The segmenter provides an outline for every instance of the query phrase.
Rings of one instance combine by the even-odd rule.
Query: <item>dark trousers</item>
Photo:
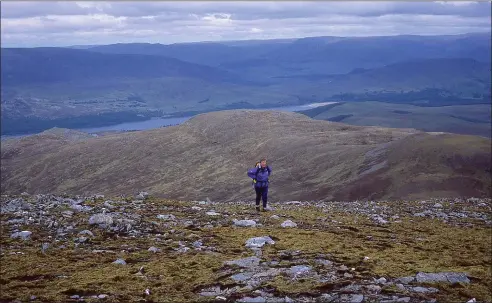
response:
[[[263,208],[266,208],[267,206],[267,200],[268,190],[268,186],[266,187],[255,187],[256,195],[256,206],[259,206],[260,204],[260,200],[263,200]]]

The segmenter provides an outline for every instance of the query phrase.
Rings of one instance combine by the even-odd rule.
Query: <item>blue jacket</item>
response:
[[[268,166],[264,168],[258,168],[256,167],[249,170],[248,171],[248,176],[253,179],[256,179],[255,187],[263,188],[264,187],[268,187],[269,179],[270,174],[271,176],[272,169]]]

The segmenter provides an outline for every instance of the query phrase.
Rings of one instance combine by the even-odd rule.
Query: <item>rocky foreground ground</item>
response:
[[[1,302],[326,302],[492,302],[491,287],[491,199],[437,199],[421,201],[341,202],[296,202],[273,203],[271,211],[257,213],[251,203],[243,202],[223,204],[210,201],[181,202],[151,198],[145,192],[133,197],[106,197],[98,195],[92,197],[40,195],[1,196]]]

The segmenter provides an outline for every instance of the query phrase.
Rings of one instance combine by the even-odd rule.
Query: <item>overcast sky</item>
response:
[[[411,2],[391,1],[359,2],[352,1],[334,2],[280,2],[241,2],[237,1],[221,2],[86,2],[73,2],[65,1],[53,2],[1,1],[1,42],[3,47],[64,46],[138,42],[161,43],[165,44],[185,42],[232,40],[283,38],[292,38],[312,36],[367,36],[409,34],[431,35],[436,34],[454,34],[490,31],[491,23],[491,1],[473,2],[469,1],[457,2]]]

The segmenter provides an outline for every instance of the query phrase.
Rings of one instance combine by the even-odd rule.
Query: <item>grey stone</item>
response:
[[[11,238],[14,239],[19,238],[25,241],[28,240],[30,240],[32,233],[31,231],[22,231],[20,232],[16,232],[11,235]]]
[[[364,301],[364,296],[360,294],[344,294],[340,296],[340,300],[341,302],[354,303],[360,303]]]
[[[172,221],[176,220],[176,217],[175,216],[171,214],[167,214],[165,215],[159,214],[158,216],[157,214],[157,219],[163,220],[166,221]]]
[[[209,216],[221,216],[219,215],[221,214],[214,211],[210,211],[205,213]]]
[[[109,296],[105,294],[102,294],[98,295],[99,300],[100,299],[104,299],[108,297]]]
[[[204,245],[203,244],[201,241],[196,241],[192,243],[193,247],[198,248]]]
[[[374,281],[377,283],[380,284],[385,284],[387,282],[386,278],[382,277]]]
[[[309,273],[312,269],[312,267],[310,266],[301,265],[297,265],[289,268],[288,273],[295,276],[301,275]]]
[[[255,227],[257,223],[255,221],[251,220],[238,220],[234,219],[233,222],[235,226],[244,227]]]
[[[246,272],[242,273],[239,273],[231,276],[230,278],[237,282],[243,282],[248,280],[251,279],[254,273],[250,272]]]
[[[297,227],[297,224],[294,222],[290,220],[288,220],[284,221],[281,225],[281,227],[286,228],[293,228]]]
[[[260,296],[256,297],[246,297],[242,298],[237,301],[239,303],[266,303],[266,299]]]
[[[84,243],[89,239],[86,237],[81,236],[81,237],[75,239],[74,241],[78,243]]]
[[[334,264],[331,261],[323,259],[317,259],[314,261],[325,266],[331,266]]]
[[[398,282],[395,286],[400,290],[405,291],[406,289],[404,285],[399,283]]]
[[[397,299],[396,303],[397,302],[401,302],[406,303],[410,302],[411,298],[409,297],[404,297]]]
[[[78,299],[81,297],[78,295],[73,295],[69,297],[72,299]]]
[[[266,236],[262,237],[256,237],[248,239],[245,244],[247,248],[259,248],[263,247],[266,244],[274,245],[275,243],[270,237]]]
[[[117,207],[111,204],[113,202],[109,200],[107,201],[105,201],[103,205],[105,207],[109,209],[113,209]]]
[[[358,292],[360,291],[362,287],[360,285],[356,284],[350,284],[340,289],[341,292],[348,292],[352,293],[354,292]]]
[[[117,260],[113,262],[113,264],[124,265],[126,265],[127,264],[125,260],[121,259],[117,259]]]
[[[371,217],[372,219],[376,224],[383,225],[388,223],[388,221],[383,218],[379,215],[372,215]]]
[[[449,272],[445,273],[445,274],[449,283],[453,284],[458,283],[466,283],[466,284],[470,283],[470,281],[466,274],[462,273]]]
[[[199,295],[201,296],[208,297],[215,297],[222,294],[222,292],[219,286],[215,286],[213,287],[212,287],[205,289],[202,290]]]
[[[72,217],[74,213],[75,212],[71,211],[66,210],[68,211],[63,211],[61,214],[65,217],[70,218]]]
[[[50,245],[49,243],[43,243],[41,247],[41,250],[44,255],[48,249],[49,249]]]
[[[437,203],[432,206],[435,208],[442,208],[443,207],[442,204],[438,203]]]
[[[162,250],[158,248],[157,248],[153,246],[149,248],[148,251],[155,253],[159,252]]]
[[[140,192],[136,197],[137,200],[144,200],[148,198],[149,194],[146,192]]]
[[[260,259],[254,256],[250,257],[231,261],[226,261],[225,264],[228,265],[236,265],[243,268],[248,268],[255,267],[259,265]]]
[[[374,293],[378,293],[380,292],[382,288],[380,286],[376,285],[368,285],[364,287],[370,292]]]
[[[269,218],[276,220],[279,220],[281,218],[277,215],[273,215]]]
[[[322,303],[326,303],[335,302],[336,298],[335,296],[328,294],[322,294],[321,296],[317,298],[316,302]]]
[[[113,224],[113,219],[111,216],[104,214],[95,214],[89,218],[89,224],[92,225],[108,226],[112,224]]]
[[[445,272],[439,273],[427,273],[419,272],[416,276],[416,278],[417,282],[422,283],[446,282],[453,283],[451,284],[458,283],[470,283],[470,281],[464,273]]]

